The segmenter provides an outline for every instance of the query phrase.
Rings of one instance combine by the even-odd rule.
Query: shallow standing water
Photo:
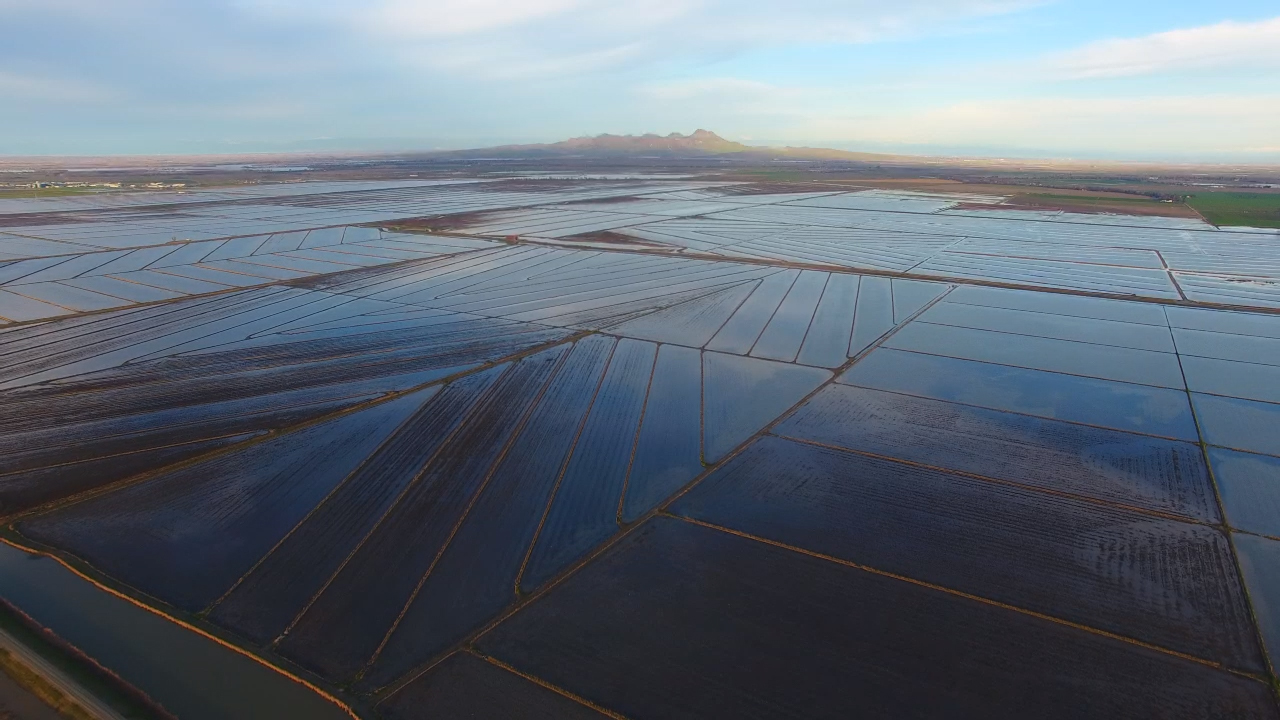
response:
[[[0,543],[0,596],[143,692],[182,720],[263,719],[305,718],[309,720],[337,720],[350,717],[345,711],[302,685],[241,654],[103,590],[75,574],[51,558],[27,553]]]

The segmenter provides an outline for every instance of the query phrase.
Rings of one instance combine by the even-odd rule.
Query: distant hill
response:
[[[637,136],[604,134],[591,137],[580,137],[546,145],[547,149],[574,151],[637,153],[680,153],[684,152],[707,153],[732,153],[748,151],[753,148],[740,143],[727,140],[708,130],[698,129],[688,136],[673,132],[665,136],[650,134]]]
[[[881,161],[902,157],[894,155],[863,153],[821,148],[752,146],[728,140],[709,130],[699,129],[688,135],[673,132],[669,134],[620,135],[606,134],[571,139],[552,143],[513,145],[438,153],[449,156],[471,156],[478,153],[508,157],[585,156],[609,157],[650,156],[734,155],[746,159],[779,159]]]
[[[708,130],[699,129],[688,135],[673,132],[665,136],[651,133],[637,136],[605,134],[588,137],[580,137],[553,143],[502,146],[484,149],[487,152],[498,152],[503,154],[606,155],[674,155],[738,153],[754,150],[750,146],[727,140]]]

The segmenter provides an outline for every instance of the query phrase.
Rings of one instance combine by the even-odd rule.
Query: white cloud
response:
[[[367,9],[354,15],[351,19],[365,28],[378,34],[409,37],[433,37],[479,33],[561,15],[583,4],[583,0],[433,0],[426,2],[419,0],[384,0],[368,5]]]
[[[859,43],[953,30],[958,20],[1011,12],[1037,4],[1041,0],[900,0],[891,4],[869,0],[795,0],[783,6],[772,0],[371,0],[275,0],[253,3],[243,0],[236,6],[250,17],[272,21],[284,27],[322,24],[345,34],[363,36],[376,43],[378,51],[391,53],[414,63],[493,78],[525,78],[534,76],[588,75],[615,68],[623,57],[634,67],[724,55],[764,47],[834,43]]]
[[[1141,75],[1167,71],[1232,67],[1257,67],[1274,68],[1280,65],[1280,16],[1273,19],[1249,23],[1229,21],[1202,27],[1169,31],[1136,38],[1102,40],[1048,59],[1050,68],[1063,76],[1076,79]]]
[[[285,19],[318,18],[390,36],[440,36],[472,34],[552,20],[565,23],[564,32],[545,37],[549,45],[568,34],[588,38],[593,32],[611,35],[636,35],[659,25],[673,32],[713,42],[732,40],[770,44],[830,42],[864,42],[918,32],[959,18],[1002,14],[1041,4],[1042,0],[901,0],[891,4],[869,0],[795,0],[783,6],[771,0],[274,0],[251,2],[242,0],[236,4],[243,12]]]

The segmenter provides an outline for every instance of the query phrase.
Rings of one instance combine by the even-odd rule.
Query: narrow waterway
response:
[[[143,692],[181,720],[263,719],[350,720],[347,712],[305,686],[225,646],[99,588],[50,558],[31,554],[0,543],[0,596]]]

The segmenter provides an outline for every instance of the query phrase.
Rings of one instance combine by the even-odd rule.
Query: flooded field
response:
[[[0,201],[0,509],[9,546],[0,546],[3,596],[181,717],[830,717],[964,714],[985,717],[1280,717],[1273,688],[1280,629],[1280,234],[1184,219],[1008,209],[993,196],[734,185],[676,179],[311,183],[207,191]]]

